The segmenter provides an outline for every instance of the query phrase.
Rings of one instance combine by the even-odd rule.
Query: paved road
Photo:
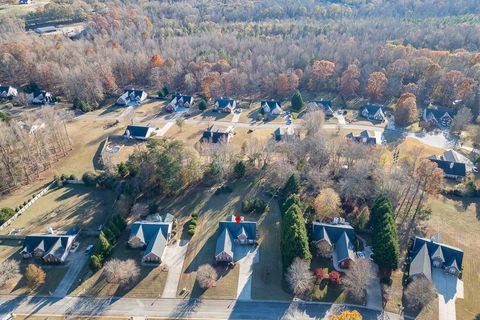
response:
[[[120,316],[152,316],[171,319],[257,319],[280,319],[294,303],[290,302],[256,301],[214,300],[151,299],[105,298],[67,297],[63,298],[43,297],[22,297],[0,296],[0,315],[12,312],[19,314],[54,315],[97,315]],[[328,313],[339,308],[330,304],[314,303],[298,303],[299,309],[304,310],[310,315],[322,318]],[[378,311],[354,306],[362,315],[364,320],[377,320]],[[398,315],[389,314],[389,320],[401,319]]]

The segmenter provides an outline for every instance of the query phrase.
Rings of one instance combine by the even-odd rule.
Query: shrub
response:
[[[298,113],[296,112],[291,112],[291,116],[293,120],[294,118],[294,120],[298,118]]]
[[[71,174],[68,179],[69,180],[76,180],[77,179],[75,175]]]
[[[27,285],[31,288],[35,288],[44,283],[45,281],[46,275],[42,268],[32,264],[29,264],[26,269],[25,273],[25,277],[27,281]]]
[[[92,108],[87,102],[75,97],[73,100],[73,107],[74,109],[78,109],[85,113],[91,111],[92,109]]]
[[[103,259],[101,256],[93,255],[90,257],[89,266],[92,271],[98,271],[102,266]]]
[[[82,179],[85,184],[85,185],[90,186],[95,186],[96,184],[97,175],[93,172],[87,172],[83,174]]]
[[[195,228],[190,229],[189,227],[188,232],[188,233],[191,237],[192,236],[194,235],[196,230],[195,229]]]
[[[155,203],[150,203],[148,207],[149,214],[154,214],[158,212],[158,205]]]
[[[266,209],[267,205],[262,199],[258,199],[250,200],[252,199],[247,199],[242,202],[242,212],[247,213],[255,213],[259,214],[263,213]]]
[[[54,179],[55,183],[57,188],[59,188],[63,187],[64,184],[62,179],[60,178],[62,177],[55,176]]]
[[[202,99],[199,103],[198,105],[198,109],[201,111],[205,111],[208,107],[208,105],[206,101]]]
[[[165,87],[162,88],[162,89],[158,91],[158,96],[159,98],[163,98],[167,96],[169,94],[169,90]]]
[[[103,230],[102,230],[105,235],[107,239],[111,244],[115,244],[118,236],[116,236],[112,230],[107,226],[108,227],[104,227]]]
[[[198,215],[199,217],[198,213],[194,213],[190,216],[192,216],[192,218],[198,219]]]
[[[127,222],[126,221],[123,217],[118,214],[117,214],[112,217],[113,222],[117,227],[120,231],[121,231],[125,230],[127,226]]]
[[[104,229],[108,228],[114,235],[116,239],[117,238],[120,236],[121,232],[115,224],[111,221],[110,221]]]
[[[112,246],[102,231],[99,236],[99,240],[96,246],[94,251],[94,255],[100,256],[104,259],[110,255],[112,250]]]
[[[1,225],[7,221],[13,216],[15,215],[15,210],[14,210],[10,208],[4,208],[0,209],[0,225]]]
[[[237,178],[241,178],[245,176],[246,171],[246,167],[243,161],[241,160],[237,162],[234,167],[234,171],[235,175]]]
[[[9,280],[13,279],[18,276],[20,272],[19,263],[18,261],[9,259],[7,260],[2,261],[4,262],[0,262],[0,288],[2,288]]]
[[[192,226],[196,226],[198,222],[197,221],[196,219],[192,219],[190,222],[189,227]]]

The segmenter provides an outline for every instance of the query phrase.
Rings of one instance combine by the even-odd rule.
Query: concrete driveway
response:
[[[84,253],[83,247],[79,247],[75,253],[69,253],[69,256],[67,257],[67,261],[69,268],[62,280],[56,289],[53,294],[54,297],[65,297],[85,264],[86,264],[90,256]]]
[[[251,287],[252,281],[253,265],[259,262],[259,249],[251,245],[236,245],[234,251],[234,256],[236,263],[240,266],[237,293],[237,300],[251,300]]]
[[[166,283],[163,291],[162,298],[176,298],[179,280],[181,275],[186,253],[188,245],[188,240],[180,240],[174,244],[167,247],[165,253],[164,262],[168,267],[168,273]]]
[[[445,274],[443,270],[438,268],[432,268],[432,280],[434,285],[437,290],[438,295],[439,299],[439,320],[456,320],[456,316],[455,301],[458,298],[464,298],[463,281],[452,275]]]

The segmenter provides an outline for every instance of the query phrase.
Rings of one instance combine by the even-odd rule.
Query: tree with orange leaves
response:
[[[360,72],[359,67],[355,64],[351,64],[343,73],[340,79],[340,91],[344,96],[349,97],[355,96],[358,92],[360,84],[359,77],[360,79]]]
[[[382,98],[385,91],[388,80],[386,76],[383,72],[373,72],[368,76],[367,91],[370,96],[372,100],[377,101],[381,99]]]
[[[152,68],[156,68],[160,67],[164,64],[164,60],[162,56],[161,55],[157,53],[152,56],[150,62]]]
[[[395,116],[395,123],[404,126],[413,123],[417,119],[418,115],[416,101],[416,96],[411,93],[403,93],[400,97],[396,105]]]
[[[335,63],[327,60],[318,60],[314,62],[312,68],[312,76],[309,82],[309,86],[310,90],[314,90],[315,88],[326,87],[329,79],[331,78],[335,71]]]
[[[344,310],[343,312],[338,315],[332,315],[330,318],[330,320],[361,320],[363,319],[361,315],[358,311],[354,310]]]

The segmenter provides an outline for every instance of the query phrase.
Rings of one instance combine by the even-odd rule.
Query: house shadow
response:
[[[69,308],[65,312],[65,316],[76,315],[82,315],[86,316],[93,315],[100,315],[104,313],[108,310],[109,306],[116,302],[119,298],[113,297],[104,298],[100,299],[91,297],[84,297],[81,299],[77,299],[75,303]]]
[[[115,104],[108,106],[105,110],[100,113],[99,116],[107,115],[108,114],[112,112],[117,111],[120,107]]]
[[[222,112],[218,112],[211,110],[207,111],[206,111],[200,116],[202,116],[202,120],[209,120],[206,118],[212,117],[214,118],[213,121],[217,121],[225,118],[231,113]]]

